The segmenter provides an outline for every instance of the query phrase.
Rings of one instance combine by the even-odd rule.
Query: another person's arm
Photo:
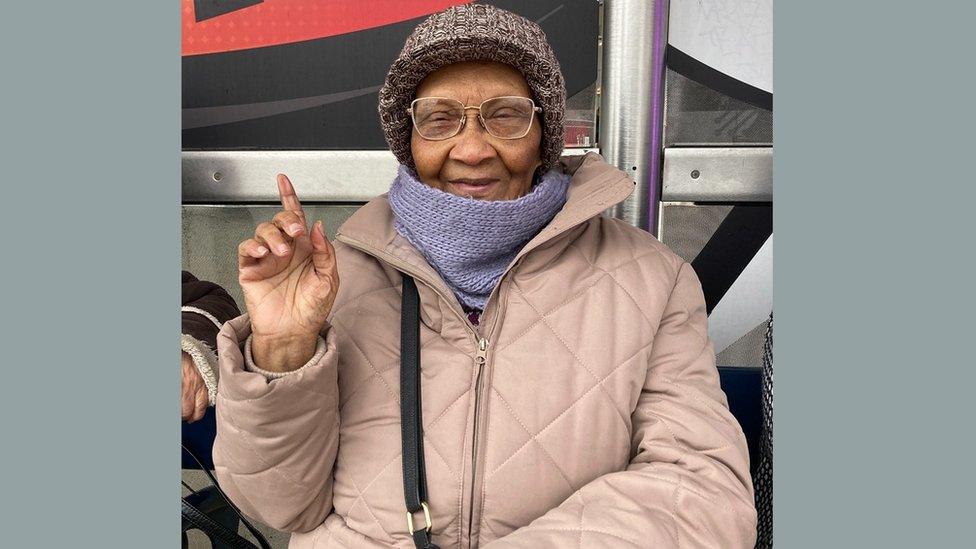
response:
[[[242,242],[238,249],[239,277],[248,313],[225,324],[217,339],[221,375],[217,401],[217,434],[213,452],[216,474],[225,493],[247,514],[278,530],[306,532],[320,525],[332,509],[332,472],[338,448],[339,424],[338,395],[338,355],[334,332],[327,323],[339,285],[334,249],[325,237],[320,221],[310,227],[289,180],[279,175],[278,187],[284,209],[270,222],[259,225],[253,237]]]
[[[181,364],[182,394],[181,411],[182,419],[193,422],[202,418],[207,406],[215,402],[217,383],[216,337],[223,323],[240,315],[239,309],[231,296],[219,285],[198,279],[188,271],[182,271],[182,303]]]
[[[590,547],[690,547],[753,548],[756,535],[756,518],[746,442],[739,425],[729,411],[720,387],[713,349],[707,336],[706,311],[700,283],[689,264],[682,264],[654,342],[645,384],[633,415],[632,459],[627,470],[604,475],[588,483],[555,508],[521,529],[486,545],[486,549]]]

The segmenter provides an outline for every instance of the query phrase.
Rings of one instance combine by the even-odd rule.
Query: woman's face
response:
[[[468,110],[466,123],[460,132],[453,137],[438,141],[425,140],[413,129],[411,140],[411,152],[420,180],[431,187],[453,194],[483,200],[511,200],[526,195],[531,188],[535,169],[542,164],[540,146],[542,134],[540,117],[536,115],[528,134],[520,139],[500,139],[490,135],[478,121],[476,110]],[[444,97],[458,100],[467,106],[477,106],[487,99],[504,96],[532,97],[529,86],[520,72],[508,65],[491,62],[463,62],[446,66],[428,75],[417,88],[417,97]]]

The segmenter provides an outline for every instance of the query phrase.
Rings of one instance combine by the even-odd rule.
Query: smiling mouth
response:
[[[493,191],[497,186],[499,179],[487,178],[467,179],[469,178],[450,179],[448,182],[454,190],[454,194],[476,199],[483,199],[489,197]]]
[[[481,187],[489,185],[498,181],[498,179],[487,178],[471,179],[464,178],[458,179],[449,180],[450,183],[455,185],[469,187]]]

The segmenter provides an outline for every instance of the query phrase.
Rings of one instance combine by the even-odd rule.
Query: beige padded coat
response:
[[[600,214],[632,193],[634,182],[594,154],[563,160],[563,168],[573,175],[564,209],[519,253],[490,296],[478,327],[470,325],[452,292],[414,247],[396,233],[385,195],[366,204],[341,227],[335,245],[342,285],[316,358],[299,371],[273,381],[246,368],[241,346],[251,331],[246,315],[226,323],[219,337],[220,378],[214,460],[221,485],[245,513],[279,529],[293,532],[290,548],[413,548],[408,532],[402,484],[399,393],[400,270],[415,277],[421,298],[422,391],[426,464],[433,540],[443,548],[748,548],[754,544],[756,520],[745,439],[720,388],[700,284],[691,267],[648,233]]]

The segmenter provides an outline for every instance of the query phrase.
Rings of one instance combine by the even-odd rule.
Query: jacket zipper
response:
[[[468,529],[467,535],[469,548],[471,545],[471,537],[473,528],[475,495],[477,491],[475,484],[477,473],[478,440],[482,385],[484,375],[484,371],[487,360],[487,352],[489,343],[488,339],[482,337],[479,341],[475,362],[477,369],[477,376],[475,390],[475,398],[472,443],[472,456],[471,460],[472,480],[472,486],[469,501],[469,506]]]
[[[417,276],[417,271],[409,264],[399,260],[390,254],[381,252],[363,245],[357,241],[338,234],[336,239],[354,248],[386,262],[399,270],[416,278],[420,278],[445,302],[471,334],[478,348],[475,359],[478,370],[475,388],[475,402],[474,421],[472,441],[472,477],[471,490],[469,496],[469,520],[467,536],[468,548],[472,546],[471,534],[473,529],[475,496],[478,491],[477,483],[478,428],[480,418],[481,396],[484,373],[487,363],[487,356],[489,341],[487,337],[481,337],[461,310],[459,306],[455,306],[457,299],[452,295],[453,301],[448,297],[436,286]],[[500,288],[506,275],[511,271],[521,262],[521,257],[502,277],[498,285],[486,302],[490,302]],[[489,337],[493,333],[501,313],[499,309],[492,320],[491,326],[486,333]]]

